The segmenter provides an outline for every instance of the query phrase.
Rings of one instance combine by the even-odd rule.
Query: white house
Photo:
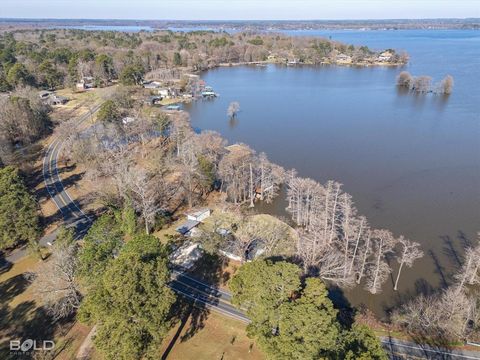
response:
[[[388,51],[385,51],[381,53],[378,58],[378,61],[382,61],[383,62],[388,61],[392,58],[393,54],[392,53]]]
[[[200,222],[207,218],[211,215],[211,210],[207,208],[203,208],[186,214],[188,220],[196,221]]]
[[[169,89],[163,88],[157,90],[157,94],[164,98],[168,98],[170,96],[170,92]]]
[[[92,88],[94,88],[94,78],[89,76],[85,76],[87,77],[83,77],[76,85],[76,88],[79,90],[84,90]]]
[[[341,53],[336,55],[336,61],[338,62],[347,63],[352,61],[351,57],[345,54]]]
[[[122,123],[125,125],[126,125],[135,121],[135,118],[131,117],[125,117],[122,119]]]
[[[152,81],[150,82],[144,83],[144,88],[147,89],[158,89],[161,85],[161,83],[156,81]]]

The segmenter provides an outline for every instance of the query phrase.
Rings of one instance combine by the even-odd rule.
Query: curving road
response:
[[[66,225],[75,227],[77,238],[83,237],[93,221],[81,209],[77,203],[70,197],[62,182],[57,165],[59,155],[63,145],[62,139],[57,138],[48,146],[43,163],[43,176],[47,191],[62,215]],[[170,287],[180,295],[193,301],[196,306],[207,308],[222,314],[246,323],[251,322],[244,312],[231,304],[231,294],[195,278],[179,269],[172,269],[172,278]],[[453,350],[420,345],[410,342],[384,337],[381,340],[391,359],[438,359],[467,360],[480,360],[480,352]],[[26,250],[21,250],[7,257],[7,261],[16,262],[26,254]],[[40,242],[43,245],[53,242],[56,234],[54,233],[43,238]],[[79,117],[79,124],[87,120],[90,114]],[[93,109],[94,113],[99,109],[100,104]]]

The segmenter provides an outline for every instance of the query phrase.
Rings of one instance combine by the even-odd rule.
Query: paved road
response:
[[[62,139],[54,138],[47,148],[44,157],[42,167],[42,172],[45,185],[49,195],[63,217],[64,224],[68,227],[73,226],[78,237],[84,236],[92,220],[82,211],[77,203],[71,199],[62,182],[57,165],[58,160],[63,144]],[[4,262],[9,263],[15,263],[22,259],[28,253],[26,245],[5,257]],[[46,246],[54,242],[58,231],[55,231],[42,237],[39,241],[40,246]],[[89,112],[78,118],[78,126],[84,122],[101,107],[98,105],[93,108],[91,113]]]
[[[62,138],[53,140],[47,149],[43,164],[43,175],[47,190],[63,217],[66,226],[75,226],[77,237],[82,237],[91,225],[92,221],[81,209],[77,203],[70,197],[63,184],[58,169],[57,164],[62,145]],[[231,294],[219,289],[177,269],[173,269],[170,287],[180,295],[192,300],[196,305],[207,308],[246,323],[251,322],[243,311],[231,305]],[[451,351],[447,349],[440,349],[419,345],[390,338],[382,338],[382,343],[392,359],[406,358],[411,359],[427,359],[480,360],[480,353],[474,352]],[[10,262],[14,263],[26,255],[26,250],[22,249],[5,258]],[[54,241],[56,234],[52,233],[42,238],[40,244],[45,245]],[[91,114],[87,114],[79,118],[79,123],[86,121]],[[98,105],[93,111],[98,111]]]

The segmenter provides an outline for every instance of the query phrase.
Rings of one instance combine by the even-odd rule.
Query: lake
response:
[[[326,36],[339,41],[368,46],[373,49],[393,48],[410,53],[410,64],[404,68],[371,67],[363,68],[347,67],[277,66],[257,67],[249,66],[213,69],[201,76],[221,96],[213,101],[198,101],[186,106],[195,128],[217,130],[231,142],[244,142],[259,152],[266,152],[270,159],[288,169],[296,168],[300,176],[313,178],[323,183],[330,178],[342,182],[344,190],[352,195],[360,213],[366,216],[373,227],[390,229],[396,235],[403,235],[423,245],[425,257],[417,262],[412,269],[405,269],[396,293],[390,280],[384,285],[383,294],[374,296],[359,288],[346,292],[347,297],[353,305],[364,304],[380,315],[405,298],[450,284],[452,274],[459,265],[465,245],[476,240],[476,232],[480,230],[480,97],[478,87],[480,83],[480,31],[446,30],[404,30],[400,31],[288,31],[293,35]],[[430,75],[438,82],[447,74],[454,76],[455,86],[451,96],[417,95],[397,89],[394,78],[404,69],[415,75]],[[241,111],[236,122],[229,121],[226,114],[228,104],[234,100],[240,103]],[[278,199],[273,205],[261,207],[274,214],[285,215],[283,199]],[[396,276],[397,264],[392,263]]]

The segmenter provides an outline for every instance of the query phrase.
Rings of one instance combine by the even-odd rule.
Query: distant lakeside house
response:
[[[40,99],[46,104],[54,106],[59,105],[63,105],[65,104],[70,100],[66,97],[55,94],[55,92],[51,91],[41,91],[39,94]]]
[[[95,87],[94,78],[90,76],[86,76],[82,78],[76,85],[77,90],[85,90],[90,89]]]

